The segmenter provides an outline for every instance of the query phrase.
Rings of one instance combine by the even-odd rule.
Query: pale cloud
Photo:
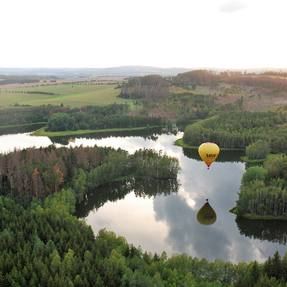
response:
[[[236,12],[245,8],[245,6],[242,2],[236,1],[229,1],[227,2],[226,2],[219,7],[219,9],[221,12],[230,13]]]
[[[283,0],[176,0],[83,0],[0,0],[0,7],[1,14],[0,21],[1,40],[0,51],[0,66],[5,67],[106,67],[128,65],[138,65],[168,67],[205,68],[287,68],[286,52],[287,48],[287,40],[285,36],[287,1]]]

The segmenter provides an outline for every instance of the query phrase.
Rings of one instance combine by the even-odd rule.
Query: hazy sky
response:
[[[104,67],[126,65],[146,65],[166,67],[181,67],[196,68],[200,67],[219,68],[287,68],[287,16],[287,0],[282,0],[0,0],[0,67]]]

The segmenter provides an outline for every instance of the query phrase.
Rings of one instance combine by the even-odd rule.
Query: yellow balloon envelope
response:
[[[217,144],[209,142],[207,142],[200,145],[198,151],[201,158],[206,164],[208,167],[209,168],[211,164],[215,161],[218,156],[220,152],[220,149]]]

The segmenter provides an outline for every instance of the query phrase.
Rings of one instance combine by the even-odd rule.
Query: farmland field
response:
[[[108,84],[97,85],[92,83],[63,83],[59,84],[40,85],[26,86],[22,86],[10,88],[0,88],[0,107],[6,107],[19,104],[20,105],[30,105],[34,106],[47,104],[56,105],[64,104],[72,107],[76,107],[88,105],[102,105],[100,106],[116,103],[120,103],[131,102],[118,97],[120,90],[116,88],[116,85]]]

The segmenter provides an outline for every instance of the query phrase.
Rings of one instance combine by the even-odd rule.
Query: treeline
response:
[[[183,92],[177,93],[176,90],[170,89],[174,83],[171,79],[167,79],[159,76],[143,76],[145,77],[129,78],[128,82],[123,84],[121,90],[121,97],[128,99],[135,99],[141,107],[141,114],[148,115],[152,117],[158,117],[168,121],[176,123],[181,126],[184,126],[192,121],[192,120],[206,117],[214,110],[216,105],[214,96],[208,95],[200,95],[189,92]]]
[[[190,87],[188,86],[196,87],[197,85],[202,86],[208,86],[213,87],[219,84],[227,84],[244,86],[264,88],[281,91],[287,88],[286,73],[267,72],[258,74],[254,73],[233,72],[231,71],[217,72],[205,70],[196,70],[188,72],[179,74],[172,79],[173,84],[181,86]]]
[[[59,95],[57,93],[42,91],[30,91],[28,90],[24,92],[27,94],[37,94],[40,95],[38,94],[43,95]]]
[[[201,95],[189,93],[183,93],[179,95],[173,94],[168,98],[165,104],[169,109],[175,113],[175,119],[176,123],[180,126],[185,126],[196,120],[205,118],[209,116],[215,109],[216,105],[214,97],[209,95]]]
[[[172,179],[176,180],[177,174],[179,168],[177,160],[164,155],[159,154],[150,150],[140,150],[131,155],[122,150],[114,150],[110,148],[103,148],[97,147],[91,148],[87,147],[65,148],[57,148],[51,146],[47,148],[33,149],[33,148],[21,151],[17,151],[4,155],[0,155],[0,195],[10,195],[17,198],[27,198],[38,197],[42,198],[50,194],[56,193],[63,187],[70,187],[76,192],[76,196],[78,203],[82,201],[88,191],[104,184],[119,180],[137,178]]]
[[[219,82],[220,78],[219,75],[214,72],[206,70],[195,70],[179,74],[175,77],[172,80],[175,85],[184,86],[191,86],[196,87],[197,85],[204,86],[215,86],[220,83]]]
[[[231,74],[233,75],[229,75],[226,77],[221,77],[221,81],[228,84],[236,85],[240,85],[254,87],[270,89],[277,91],[282,91],[286,89],[287,87],[287,82],[286,78],[262,75],[262,74],[257,75],[235,74]]]
[[[114,233],[101,230],[95,238],[91,227],[71,215],[75,207],[75,200],[74,195],[68,188],[49,196],[42,202],[34,201],[26,207],[9,198],[0,196],[0,251],[0,286],[13,286],[85,287],[92,286],[119,287],[150,286],[165,287],[176,286],[205,287],[281,287],[286,286],[287,262],[287,256],[281,257],[277,253],[263,264],[257,262],[234,264],[219,261],[209,262],[204,259],[193,258],[186,255],[179,255],[168,258],[164,251],[161,255],[148,253],[127,243],[123,237],[117,237]]]
[[[225,112],[205,120],[200,121],[194,124],[187,126],[184,133],[184,142],[193,146],[197,146],[206,141],[216,142],[221,148],[240,148],[242,149],[251,144],[259,140],[267,141],[270,145],[271,152],[281,152],[287,144],[287,131],[284,125],[287,121],[287,117],[286,114],[273,112]]]
[[[30,124],[40,122],[47,122],[49,117],[51,113],[58,112],[66,110],[62,107],[58,106],[42,105],[44,106],[32,107],[12,107],[8,109],[0,109],[0,126],[17,125]]]
[[[144,100],[155,99],[166,98],[169,94],[169,89],[170,83],[165,79],[160,76],[156,75],[147,75],[149,76],[137,77],[133,77],[128,79],[127,83],[122,84],[120,97],[127,99],[140,99]]]
[[[34,76],[20,75],[0,75],[0,80],[1,78],[0,85],[13,84],[19,84],[34,83],[38,83],[47,78],[45,78],[41,76],[32,75]],[[51,76],[50,76],[49,78],[56,78]],[[0,91],[1,93],[1,89]]]
[[[219,72],[207,70],[194,70],[183,73],[179,73],[178,75],[168,79],[157,75],[152,75],[140,77],[129,78],[127,83],[124,83],[122,87],[121,94],[122,98],[141,99],[148,99],[166,97],[168,94],[168,87],[171,85],[195,88],[197,86],[202,86],[215,87],[220,84],[227,84],[243,86],[256,87],[270,89],[280,91],[284,90],[287,86],[286,73],[267,72],[263,73],[252,73],[228,71]]]
[[[144,116],[130,115],[128,113],[128,105],[122,105],[114,104],[103,107],[91,106],[83,108],[79,110],[69,110],[65,112],[55,113],[49,117],[47,130],[52,131],[79,130],[92,129],[120,128],[142,127],[151,126],[161,126],[163,123],[160,118]]]
[[[286,173],[287,163],[287,155],[269,155],[265,161],[263,166],[254,166],[247,169],[242,179],[242,182],[236,208],[236,212],[238,216],[245,216],[267,218],[278,218],[287,219],[287,177]]]
[[[35,107],[15,107],[7,109],[0,109],[0,130],[2,126],[5,131],[12,132],[20,132],[24,129],[23,125],[26,125],[24,131],[32,131],[36,123],[38,129],[39,125],[43,126],[47,123],[49,131],[58,131],[86,129],[126,128],[141,127],[150,127],[161,126],[164,124],[163,120],[158,117],[137,114],[131,115],[129,110],[129,106],[125,104],[112,104],[105,106],[87,106],[79,108],[72,108],[61,105],[58,106],[46,105]]]

